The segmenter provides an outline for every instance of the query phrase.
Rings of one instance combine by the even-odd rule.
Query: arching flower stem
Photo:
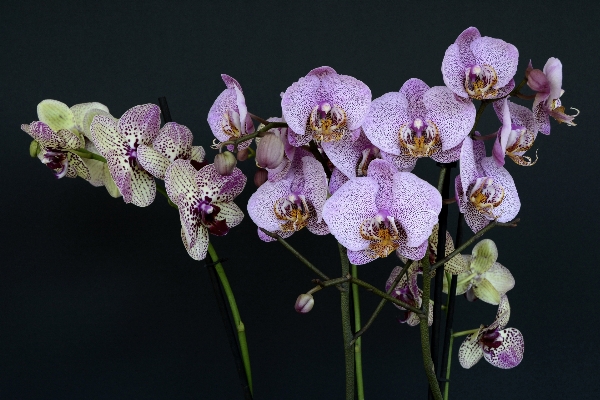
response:
[[[473,138],[475,136],[474,133],[478,124],[480,118],[488,104],[494,102],[492,101],[486,100],[482,100],[477,111],[474,124],[469,134],[469,137]]]
[[[350,346],[354,345],[355,368],[356,374],[356,380],[358,400],[364,400],[364,387],[362,369],[361,337],[354,338],[350,341]],[[358,286],[354,283],[352,283],[352,292],[354,311],[354,327],[355,331],[359,331],[361,327],[360,304]],[[357,266],[351,263],[351,273],[353,278],[357,278],[358,276]]]
[[[343,338],[345,362],[346,400],[354,400],[355,380],[355,369],[353,349],[350,343],[353,338],[350,316],[350,295],[348,282],[341,283],[341,308],[342,324]],[[338,247],[341,261],[341,268],[342,276],[350,275],[350,263],[348,258],[346,249],[342,245],[338,243]]]

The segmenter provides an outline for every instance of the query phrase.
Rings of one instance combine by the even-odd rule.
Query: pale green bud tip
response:
[[[38,142],[35,140],[33,140],[30,144],[29,149],[29,153],[32,158],[36,158],[40,149],[39,146]]]
[[[314,303],[314,299],[312,295],[308,294],[301,294],[297,299],[295,305],[295,310],[300,313],[308,313],[313,307]]]
[[[223,176],[227,176],[231,175],[235,167],[237,162],[236,158],[233,153],[227,151],[223,151],[225,152],[220,153],[215,156],[214,163],[215,168],[219,174]]]

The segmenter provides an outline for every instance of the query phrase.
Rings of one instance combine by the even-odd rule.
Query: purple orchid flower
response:
[[[323,209],[323,218],[336,238],[347,250],[350,261],[354,264],[364,264],[380,257],[387,257],[392,251],[413,260],[422,258],[427,248],[427,240],[437,220],[442,204],[441,196],[435,188],[425,181],[408,172],[399,172],[393,164],[384,160],[376,159],[369,164],[367,176],[352,179],[340,187],[327,201]]]
[[[407,274],[402,277],[397,285],[390,294],[395,298],[417,308],[421,308],[423,291],[418,286],[417,278],[419,274],[422,274],[422,268],[419,263],[414,262],[408,269]],[[415,326],[420,323],[420,319],[417,314],[398,305],[393,304],[399,309],[404,311],[404,315],[397,320],[401,323],[406,323],[410,326]],[[385,288],[386,292],[388,291],[402,269],[402,266],[397,266],[392,271],[386,283]],[[428,325],[431,325],[433,321],[433,302],[431,299],[429,303]]]
[[[182,228],[181,234],[184,245],[190,256],[196,260],[203,260],[206,256],[209,240],[208,233],[221,237],[228,233],[229,229],[239,224],[244,216],[243,212],[233,201],[242,191],[246,183],[246,178],[237,167],[230,176],[223,176],[218,173],[213,164],[206,165],[197,170],[192,161],[180,159],[174,161],[166,171],[165,180],[165,185],[169,198],[178,206]]]
[[[453,44],[446,50],[442,65],[442,71],[444,82],[454,93],[463,98],[469,97],[477,100],[494,99],[504,97],[510,93],[515,86],[513,78],[517,70],[518,58],[518,51],[516,47],[499,39],[488,37],[482,37],[476,27],[470,27],[461,33]]]
[[[337,141],[346,136],[349,140],[352,136],[347,134],[359,128],[368,111],[371,100],[371,91],[364,83],[350,76],[344,75],[338,75],[334,69],[325,66],[312,70],[303,78],[289,87],[283,95],[281,104],[284,117],[291,129],[289,142],[297,146],[305,145],[313,139],[326,142]]]
[[[413,169],[418,158],[429,157],[438,162],[446,163],[458,160],[462,141],[469,133],[474,123],[476,111],[471,101],[457,97],[447,88],[441,86],[430,88],[421,80],[413,78],[404,83],[399,92],[388,93],[373,101],[369,112],[363,124],[364,133],[373,143],[384,152],[384,158],[395,163],[399,169],[409,171]]]
[[[524,156],[524,153],[531,148],[537,135],[537,125],[532,111],[525,107],[516,104],[509,101],[506,98],[494,103],[494,108],[498,117],[503,124],[497,134],[496,140],[493,149],[493,155],[494,159],[499,166],[503,166],[505,162],[503,157],[507,155],[517,164],[523,166],[530,166],[535,164],[537,160],[532,161],[529,156]]]
[[[122,195],[125,202],[134,204],[141,207],[147,206],[153,202],[156,192],[156,185],[152,175],[142,168],[138,161],[138,149],[140,145],[150,146],[158,133],[160,126],[160,108],[153,104],[137,105],[126,111],[119,120],[105,114],[99,114],[93,117],[90,129],[92,139],[96,147],[107,161],[110,174]]]
[[[305,227],[311,232],[318,235],[328,234],[329,230],[322,217],[322,211],[327,195],[327,179],[322,165],[308,152],[298,147],[290,164],[286,177],[270,180],[262,184],[250,198],[248,204],[248,212],[250,217],[258,227],[275,233],[284,238],[288,237]],[[258,235],[264,242],[275,240],[258,229]]]
[[[489,326],[481,325],[478,331],[468,336],[459,348],[459,361],[462,367],[468,369],[477,363],[482,357],[492,365],[499,368],[506,369],[514,368],[522,361],[524,352],[524,341],[523,336],[519,330],[515,328],[505,328],[508,322],[510,315],[510,306],[507,297],[503,295],[500,302],[495,321]]]
[[[488,224],[490,220],[496,219],[500,222],[507,222],[511,220],[518,214],[520,207],[520,202],[514,182],[509,172],[498,164],[492,157],[485,157],[485,148],[483,142],[466,138],[463,142],[460,159],[460,175],[455,178],[456,197],[460,211],[464,214],[465,220],[471,229],[476,233]]]
[[[227,87],[217,98],[210,109],[207,120],[214,136],[221,142],[238,139],[241,137],[254,132],[254,126],[251,118],[248,112],[241,86],[235,79],[223,73],[221,76]],[[244,141],[238,145],[238,149],[242,150],[246,148],[250,145],[250,141]],[[229,144],[228,148],[231,152],[235,146]]]
[[[204,162],[205,152],[202,146],[192,146],[193,135],[187,127],[173,122],[169,122],[162,127],[151,145],[139,144],[137,151],[138,163],[147,171],[157,178],[164,180],[167,169],[176,159],[191,160],[199,168],[207,164],[202,162]]]
[[[532,107],[540,132],[547,135],[550,134],[550,122],[549,117],[551,116],[560,123],[565,123],[569,126],[575,126],[574,119],[580,112],[576,108],[577,114],[573,115],[569,115],[565,113],[565,108],[561,103],[560,98],[564,92],[562,88],[562,64],[558,58],[550,57],[542,70],[533,68],[530,60],[526,73],[528,86],[537,93]]]

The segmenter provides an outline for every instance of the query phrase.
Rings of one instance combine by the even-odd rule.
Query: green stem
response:
[[[371,325],[374,321],[388,300],[386,298],[382,298],[377,307],[366,324],[359,331],[355,333],[353,341],[358,340]],[[393,291],[400,281],[402,277],[407,271],[410,266],[413,262],[412,260],[408,260],[401,271],[385,294],[390,295],[392,291]]]
[[[424,367],[431,391],[435,400],[442,400],[442,396],[435,372],[433,361],[431,355],[428,320],[431,285],[431,275],[426,272],[429,271],[429,248],[421,262],[422,267],[423,265],[423,279],[422,312],[419,316],[420,320],[420,330],[421,344]]]
[[[235,325],[237,329],[242,359],[251,393],[253,390],[250,363],[245,331],[245,327],[240,317],[235,298],[224,270],[219,260],[219,258],[212,244],[209,241],[208,252],[215,266],[216,271],[223,287],[227,298]]]
[[[524,77],[517,87],[516,87],[510,92],[508,96],[516,96],[520,93],[520,89],[527,83],[527,77]]]
[[[76,150],[69,150],[70,152],[79,156],[83,158],[92,159],[106,163],[107,161],[105,158],[98,154],[97,154],[90,152],[84,148],[80,148]]]
[[[444,400],[448,400],[449,392],[450,376],[452,357],[452,353],[454,336],[451,334],[450,338],[449,347],[449,354],[447,364],[447,369],[445,378],[446,380],[444,390]]]
[[[483,235],[488,231],[496,226],[509,227],[516,227],[516,225],[520,220],[520,218],[516,218],[511,221],[506,223],[501,223],[495,220],[490,223],[485,227],[479,231],[472,237],[458,247],[452,252],[444,258],[436,262],[431,266],[431,270],[434,270],[439,267],[443,265],[448,261],[461,252],[469,246],[476,240]]]
[[[356,378],[358,396],[358,400],[364,400],[364,388],[362,368],[361,339],[360,336],[354,343],[355,362]],[[360,306],[358,286],[353,283],[352,286],[353,304],[354,302],[355,331],[359,331],[361,327]],[[357,265],[351,264],[352,274],[353,279],[358,277]]]
[[[288,127],[287,123],[281,122],[271,122],[260,129],[251,134],[245,135],[237,139],[223,142],[219,143],[217,148],[222,148],[228,145],[233,145],[235,150],[237,151],[237,147],[239,143],[253,139],[256,137],[260,137],[264,133],[268,131],[273,128]]]
[[[370,291],[374,294],[379,296],[385,299],[406,309],[414,312],[420,315],[423,313],[421,309],[412,306],[401,301],[378,289],[372,285],[357,278],[356,279],[352,278],[352,282],[360,286],[364,287]]]
[[[348,281],[341,284],[342,289],[341,294],[341,308],[343,335],[344,352],[345,358],[346,396],[346,400],[354,400],[355,376],[354,355],[350,343],[353,337],[350,318],[349,289]],[[347,251],[342,245],[338,243],[338,247],[340,255],[341,261],[342,276],[347,276],[350,272],[350,264],[347,255]]]
[[[477,333],[480,329],[481,328],[477,328],[475,329],[474,329],[458,332],[452,334],[452,337],[457,337],[469,335],[473,333]]]
[[[485,109],[490,102],[489,100],[482,100],[476,114],[474,124],[469,134],[469,137],[473,138],[475,130],[478,124],[479,120]]]

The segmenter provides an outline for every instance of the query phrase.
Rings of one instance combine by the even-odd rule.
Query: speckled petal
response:
[[[441,210],[442,202],[441,196],[435,187],[411,173],[405,172],[399,172],[394,175],[393,184],[393,191],[394,195],[391,213],[400,221],[408,237],[407,242],[407,246],[414,247],[421,245],[424,241],[428,239],[432,231],[433,227],[438,221],[438,215]]]
[[[302,157],[302,170],[304,177],[304,187],[303,193],[314,209],[317,217],[315,223],[320,223],[322,219],[322,210],[328,194],[327,177],[321,163],[314,158],[306,156],[307,157]],[[315,225],[315,229],[320,230]]]
[[[371,102],[371,91],[363,82],[353,77],[346,75],[340,75],[333,73],[329,73],[321,76],[321,86],[327,95],[328,99],[346,112],[347,122],[347,126],[349,130],[354,130],[360,127],[369,109]]]
[[[469,270],[469,265],[465,263],[463,257],[459,254],[454,257],[444,264],[444,268],[446,272],[449,272],[455,275],[465,272]],[[437,259],[442,259],[437,256],[438,237],[439,231],[439,224],[436,224],[433,228],[432,233],[430,237],[430,241],[432,248]],[[447,256],[455,250],[452,237],[448,231],[446,231],[445,250],[444,257]]]
[[[462,211],[464,215],[465,221],[475,234],[489,224],[491,221],[478,211],[470,201],[466,201],[460,205],[462,205]]]
[[[453,92],[446,87],[441,86],[437,86],[428,90],[423,96],[423,102],[427,108],[428,112],[424,118],[435,123],[438,129],[442,143],[442,150],[446,151],[460,144],[467,136],[472,128],[475,120],[476,110],[474,105],[470,99],[460,99],[455,97]]]
[[[39,121],[35,121],[28,125],[27,125],[22,125],[21,129],[28,133],[32,138],[39,142],[40,145],[45,148],[50,148],[61,149],[65,147],[64,139],[58,135],[48,125],[43,122]],[[24,128],[26,126],[28,127],[28,129]]]
[[[506,295],[502,295],[500,303],[497,312],[495,322],[489,326],[493,329],[503,329],[508,323],[510,316],[511,311],[510,304]]]
[[[46,99],[39,103],[37,107],[37,112],[39,121],[43,122],[56,132],[62,129],[70,129],[75,126],[75,122],[73,114],[69,107],[65,104],[56,100]]]
[[[380,159],[375,159],[369,164],[367,176],[374,179],[377,183],[379,188],[376,198],[376,205],[379,210],[385,210],[389,211],[392,209],[394,202],[394,176],[398,171],[392,163],[388,161]]]
[[[524,341],[523,336],[519,330],[515,328],[507,328],[498,332],[502,340],[502,344],[496,348],[490,348],[483,351],[485,359],[491,364],[499,368],[506,369],[514,368],[522,361],[524,352]]]
[[[156,177],[164,180],[166,171],[171,164],[170,160],[162,154],[151,147],[144,145],[140,145],[137,150],[137,157],[138,161],[143,168],[151,174]]]
[[[459,160],[462,147],[462,141],[459,144],[452,148],[445,151],[441,150],[431,155],[431,158],[435,161],[441,163],[450,163]]]
[[[252,194],[249,200],[247,208],[249,216],[256,225],[272,232],[279,230],[281,226],[281,222],[274,213],[274,205],[277,200],[288,195],[290,191],[291,180],[280,180],[275,182],[268,181],[259,187],[256,192]]]
[[[411,260],[419,260],[423,258],[427,250],[428,244],[427,240],[423,241],[419,246],[413,247],[406,245],[406,239],[402,238],[399,242],[399,246],[396,251],[397,257],[404,257]]]
[[[320,81],[318,77],[313,75],[309,75],[301,78],[290,86],[283,95],[281,105],[284,119],[286,120],[290,128],[294,131],[296,135],[305,135],[306,125],[310,114],[313,108],[317,104],[316,93],[320,85]]]
[[[471,262],[470,269],[479,274],[483,273],[490,269],[492,265],[496,262],[498,256],[498,252],[496,244],[492,240],[488,239],[483,239],[474,246],[472,250],[472,254],[473,258]]]
[[[165,186],[169,197],[173,202],[179,206],[178,201],[181,194],[198,191],[199,189],[196,182],[196,169],[186,160],[176,160],[167,170],[165,176]]]
[[[204,161],[204,159],[206,155],[204,148],[201,146],[192,146],[192,149],[190,159],[196,161],[200,162]]]
[[[400,127],[411,122],[408,113],[408,102],[404,94],[397,92],[390,92],[372,101],[370,109],[363,123],[362,127],[365,134],[372,143],[380,149],[394,155],[400,155],[399,132]]]
[[[478,333],[473,333],[466,338],[461,345],[458,352],[459,362],[462,367],[466,369],[470,368],[478,362],[483,356],[483,351],[478,339]]]
[[[360,227],[363,221],[372,218],[377,214],[378,210],[375,202],[375,198],[378,191],[378,185],[374,179],[367,177],[362,177],[351,180],[338,189],[326,202],[323,209],[323,218],[329,227],[332,233],[335,237],[343,246],[352,251],[358,251],[363,250],[368,247],[369,241],[361,237],[360,231]]]
[[[124,203],[131,203],[132,199],[131,176],[131,168],[126,158],[124,158],[120,152],[112,150],[107,153],[103,154],[107,160],[107,163],[111,176],[123,197]]]
[[[182,240],[187,251],[190,256],[195,260],[200,261],[205,259],[206,257],[209,242],[208,231],[204,226],[199,226],[197,234],[197,239],[194,246],[190,247],[187,242],[184,230],[182,227],[181,234]]]
[[[243,220],[244,216],[243,212],[235,203],[231,202],[227,203],[221,202],[215,202],[214,205],[220,208],[220,210],[217,216],[217,220],[225,220],[228,227],[231,228],[237,226]]]
[[[470,46],[472,52],[475,57],[477,65],[488,65],[493,67],[496,72],[498,80],[494,88],[500,88],[506,86],[516,73],[519,53],[517,49],[514,45],[507,43],[503,40],[489,37],[481,37],[473,41]]]
[[[372,146],[372,144],[364,134],[359,134],[359,137],[354,141],[350,140],[351,133],[347,133],[342,139],[338,141],[323,142],[320,144],[330,160],[342,173],[348,177],[356,177],[357,167],[363,156],[362,151]]]
[[[501,295],[503,295],[514,287],[515,283],[515,279],[514,278],[508,269],[496,261],[492,266],[484,275],[485,279],[487,279],[496,289]]]
[[[504,197],[500,205],[494,209],[499,222],[509,222],[517,216],[521,205],[517,190],[512,177],[508,171],[502,167],[499,167],[495,162],[492,157],[486,157],[480,162],[485,175],[491,177],[504,188]]]
[[[91,141],[92,140],[91,127],[92,122],[95,116],[100,115],[107,117],[111,119],[117,123],[118,119],[114,118],[111,114],[100,109],[91,109],[86,112],[83,118],[82,125],[83,133],[85,137]]]
[[[131,181],[132,195],[131,202],[140,207],[145,207],[149,205],[154,201],[156,192],[156,186],[154,178],[147,172],[136,165],[135,167],[131,169]]]
[[[399,92],[406,96],[408,104],[407,110],[409,119],[413,120],[416,118],[425,118],[427,111],[425,104],[423,102],[423,96],[426,91],[429,90],[429,86],[421,80],[416,78],[411,78],[404,83]]]
[[[500,303],[501,295],[488,280],[484,278],[478,283],[473,285],[473,291],[476,297],[489,304],[496,305]]]
[[[109,114],[109,110],[104,104],[97,102],[88,102],[74,105],[70,107],[72,114],[73,112],[75,126],[78,131],[82,133],[89,138],[89,125],[93,117],[86,121],[85,115],[92,110],[97,110],[97,113],[104,113]]]
[[[334,168],[331,177],[329,181],[329,190],[330,194],[334,194],[336,190],[344,184],[349,181],[349,178],[337,168]]]
[[[347,253],[350,263],[356,265],[363,265],[373,261],[376,259],[371,256],[374,253],[364,250],[353,251],[351,250],[347,250]]]
[[[89,169],[81,157],[75,154],[69,152],[67,155],[69,166],[71,166],[75,169],[77,176],[89,181],[91,178],[90,170]]]
[[[93,142],[102,155],[106,158],[106,156],[109,152],[117,150],[121,151],[124,147],[124,137],[120,135],[117,129],[117,121],[113,118],[111,116],[98,114],[94,117],[90,129],[91,137]]]
[[[464,98],[469,97],[464,88],[465,69],[475,64],[475,58],[471,50],[471,43],[476,39],[482,37],[476,27],[470,27],[461,33],[457,38],[454,44],[450,45],[446,51],[442,63],[442,72],[445,85],[449,88],[456,94]]]
[[[239,168],[235,168],[230,176],[222,176],[216,172],[213,164],[209,164],[208,168],[204,167],[205,173],[209,171],[213,181],[221,181],[221,188],[218,194],[213,201],[226,202],[231,202],[242,192],[245,186],[247,179],[246,177]]]
[[[153,148],[167,158],[172,162],[176,159],[190,159],[191,157],[192,144],[193,136],[191,131],[186,126],[178,124],[174,122],[167,122],[160,130],[152,145]]]
[[[414,168],[418,159],[417,157],[413,157],[407,154],[395,155],[381,150],[380,154],[383,159],[393,163],[399,171],[404,172],[411,172]]]
[[[126,140],[130,147],[134,148],[141,144],[150,145],[158,133],[160,128],[160,108],[154,104],[146,104],[136,106],[126,111],[119,120],[117,127],[119,131]]]
[[[460,173],[461,187],[463,191],[461,206],[463,206],[468,202],[466,196],[466,191],[471,183],[472,183],[478,178],[482,176],[483,171],[479,164],[482,149],[485,157],[485,149],[484,144],[480,141],[475,141],[468,137],[463,140],[460,157]]]

